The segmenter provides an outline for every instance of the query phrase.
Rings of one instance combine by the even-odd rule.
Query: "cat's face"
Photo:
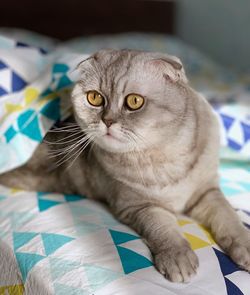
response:
[[[169,136],[175,133],[174,129],[178,124],[186,107],[186,101],[183,89],[179,84],[185,84],[186,80],[184,72],[180,64],[176,60],[169,57],[154,53],[146,53],[135,51],[121,50],[123,51],[105,50],[97,53],[87,60],[81,63],[79,67],[81,73],[80,80],[75,86],[72,93],[72,100],[76,119],[78,123],[90,138],[102,148],[108,151],[115,152],[127,152],[133,150],[140,150],[155,145],[161,144],[164,140],[164,136]]]

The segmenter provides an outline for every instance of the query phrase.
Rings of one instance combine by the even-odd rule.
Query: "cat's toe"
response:
[[[238,237],[228,237],[223,239],[220,244],[222,248],[226,251],[233,261],[237,264],[243,269],[249,272],[250,272],[250,231],[244,229],[244,231],[242,231],[236,236]],[[225,241],[227,241],[227,245],[225,245]]]
[[[162,251],[155,256],[155,264],[160,273],[164,275],[168,279],[173,282],[189,282],[190,280],[196,273],[199,263],[198,259],[195,253],[188,247],[182,247],[178,249],[167,249]]]

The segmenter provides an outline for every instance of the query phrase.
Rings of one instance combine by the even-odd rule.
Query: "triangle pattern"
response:
[[[2,96],[8,94],[8,93],[5,89],[0,86],[0,96]]]
[[[111,270],[100,267],[98,267],[94,265],[85,265],[84,268],[85,271],[88,279],[90,283],[92,291],[94,292],[99,289],[103,287],[113,281],[123,276],[123,274],[115,272]]]
[[[152,262],[145,257],[131,250],[120,246],[116,246],[117,248],[118,253],[120,257],[120,259],[122,263],[123,269],[125,274],[128,274],[138,270],[141,269],[149,267],[153,265]]]
[[[53,253],[67,243],[68,243],[73,240],[74,240],[74,238],[62,235],[57,234],[45,233],[41,233],[44,245],[46,255],[49,255]]]
[[[45,105],[41,111],[41,115],[42,114],[48,118],[54,121],[57,121],[60,117],[60,102],[59,98],[55,98],[57,99],[54,99]]]
[[[86,199],[86,197],[78,195],[68,194],[66,194],[65,197],[66,202],[72,202],[79,201],[85,199]]]
[[[22,246],[18,248],[18,251],[24,253],[32,253],[40,255],[45,256],[45,251],[42,239],[40,234],[38,235],[37,235],[32,239],[28,242]]]
[[[57,84],[57,89],[60,89],[64,87],[68,86],[72,84],[72,81],[65,75],[63,75],[60,79],[58,85]]]
[[[0,70],[5,69],[3,68],[7,68],[7,66],[1,59],[0,62]]]
[[[23,295],[24,293],[24,285],[22,284],[15,284],[17,285],[1,286],[0,287],[0,294],[1,294],[5,295],[3,294],[18,295]]]
[[[184,233],[185,236],[189,242],[191,246],[192,250],[194,250],[202,248],[209,246],[210,246],[210,243],[206,242],[203,240],[195,236],[188,233]]]
[[[43,256],[35,254],[25,253],[18,252],[16,253],[16,257],[22,276],[23,280],[25,283],[28,274],[33,267],[41,260],[45,258],[45,256]]]
[[[42,139],[39,126],[38,119],[37,115],[34,110],[27,110],[18,117],[18,126],[20,131],[27,136],[32,139],[40,142]]]
[[[16,251],[16,250],[24,245],[34,238],[34,237],[38,235],[38,233],[30,232],[14,232],[13,235],[14,250]]]
[[[27,84],[28,83],[24,81],[19,75],[12,71],[12,91],[18,91],[24,88]]]
[[[230,295],[244,295],[238,287],[232,282],[227,278],[225,276],[224,280],[225,278],[225,282],[227,290],[227,294]]]
[[[125,243],[132,240],[140,239],[140,237],[127,233],[113,230],[109,230],[110,233],[115,245],[119,245],[120,244]]]
[[[226,130],[229,130],[233,123],[235,119],[229,116],[222,114],[220,114],[221,119],[222,117],[223,124]]]
[[[246,124],[242,122],[241,123],[242,128],[243,132],[244,140],[246,143],[249,139],[250,141],[250,125]]]
[[[232,273],[236,271],[240,271],[241,270],[227,255],[220,251],[214,248],[213,249],[216,255],[219,262],[222,274],[225,276]]]
[[[39,211],[41,212],[49,209],[50,208],[60,204],[62,204],[62,202],[55,201],[43,199],[38,198],[40,199],[38,199],[38,203]]]

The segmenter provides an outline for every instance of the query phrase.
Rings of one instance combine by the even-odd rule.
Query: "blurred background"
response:
[[[175,36],[201,51],[222,65],[242,71],[248,71],[250,67],[250,0],[181,0],[177,1],[157,0],[72,0],[45,0],[41,1],[25,0],[20,1],[12,0],[2,0],[0,4],[1,14],[0,27],[16,28],[29,30],[61,40],[65,40],[81,36],[90,36],[100,34],[111,34],[125,32],[140,32],[169,34]],[[11,33],[21,36],[21,32],[16,31]],[[6,29],[0,30],[6,33]]]

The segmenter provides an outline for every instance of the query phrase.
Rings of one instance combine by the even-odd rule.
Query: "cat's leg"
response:
[[[198,265],[198,259],[187,241],[183,236],[177,223],[177,219],[173,213],[153,202],[138,200],[138,195],[136,196],[130,193],[129,199],[125,199],[127,193],[124,192],[122,196],[123,200],[119,199],[113,207],[119,220],[127,224],[140,234],[150,249],[153,255],[156,268],[168,279],[174,282],[188,282],[193,275],[195,275]]]
[[[194,218],[211,230],[217,243],[221,246],[221,248],[227,252],[234,262],[244,269],[250,272],[250,231],[244,227],[236,213],[225,198],[220,189],[214,188],[208,190],[197,200],[187,212],[187,214]]]

